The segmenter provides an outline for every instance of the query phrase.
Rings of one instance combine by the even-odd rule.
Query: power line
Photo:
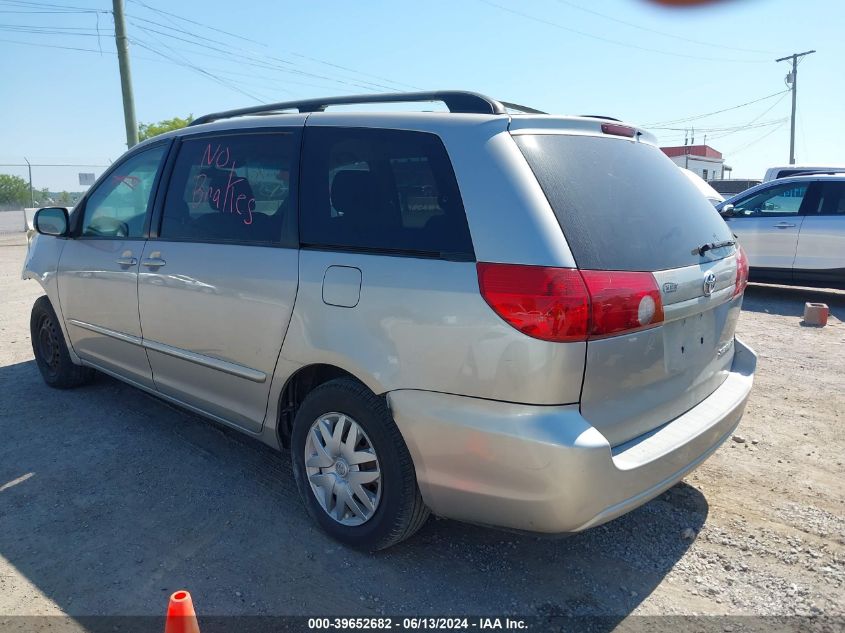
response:
[[[27,8],[35,10],[48,10],[63,13],[67,12],[100,13],[111,13],[107,10],[85,7],[61,5],[51,3],[31,2],[20,0],[1,0],[0,5],[23,8]]]
[[[0,14],[34,15],[41,15],[45,14],[54,15],[80,14],[103,13],[108,13],[105,11],[83,10],[60,11],[58,10],[34,10],[22,11],[0,10]]]
[[[42,48],[52,48],[57,49],[96,53],[101,52],[96,49],[90,49],[78,47],[64,46],[52,44],[39,43],[5,39],[6,38],[0,38],[0,42],[24,45]],[[117,54],[113,51],[101,51],[110,54]]]
[[[586,8],[567,0],[556,0],[558,3],[566,5],[581,11],[595,15],[614,22],[647,32],[657,34],[662,36],[689,43],[721,49],[742,52],[754,53],[770,55],[775,53],[768,51],[728,46],[681,36],[629,22],[601,12]]]
[[[75,32],[68,30],[58,30],[58,28],[65,28],[69,29],[73,27],[60,27],[56,28],[50,27],[35,27],[37,28],[26,27],[18,28],[14,25],[4,25],[0,24],[0,31],[4,31],[12,33],[20,33],[42,35],[82,36],[89,37],[100,37],[101,33],[92,28],[90,33]]]
[[[674,52],[660,49],[645,47],[613,39],[565,26],[556,22],[525,13],[521,11],[504,6],[490,0],[478,0],[483,3],[490,6],[535,22],[541,23],[558,29],[607,43],[628,48],[675,57],[705,61],[712,61],[742,63],[767,63],[762,60],[732,59],[707,57]]]
[[[726,152],[731,155],[735,155],[748,148],[763,140],[774,133],[779,130],[784,126],[789,119],[788,116],[781,124],[781,125],[772,129],[756,139],[745,145],[733,150]]]
[[[211,79],[217,83],[231,89],[260,103],[267,103],[265,100],[239,87],[234,83],[219,77],[208,71],[187,61],[182,61],[174,57],[164,53],[152,46],[149,46],[134,37],[131,41],[137,45],[169,61],[178,65],[189,69],[201,75]]]
[[[745,127],[719,133],[713,133],[703,130],[697,128],[694,130],[695,134],[703,134],[707,143],[734,135],[749,132],[774,126],[781,126],[788,120],[788,116],[783,118],[765,122],[749,127]],[[685,135],[676,137],[672,136],[668,137],[660,137],[661,144],[666,145],[678,145],[683,141],[688,140],[689,136]]]
[[[737,109],[756,103],[763,101],[788,92],[788,91],[781,91],[750,101],[716,111],[673,120],[662,121],[651,123],[643,124],[644,127],[651,127],[663,125],[669,125],[697,120],[725,112]]]
[[[744,125],[730,127],[716,128],[698,128],[697,131],[701,132],[710,137],[710,141],[721,139],[731,135],[741,133],[761,127],[766,127],[783,122],[785,118],[760,123],[756,123],[779,104],[785,97],[788,92],[784,92],[774,103]],[[686,132],[688,132],[688,128],[652,128],[655,129],[666,129],[676,131],[685,131],[685,136],[671,137],[662,140],[667,143],[674,142],[680,142],[681,138],[686,139]],[[711,132],[717,132],[712,135]]]
[[[141,0],[128,0],[153,12],[226,35],[257,45],[263,48],[268,48],[268,45],[259,41],[211,26],[207,24],[154,7]],[[292,55],[323,65],[359,75],[366,76],[400,86],[419,89],[418,87],[377,75],[369,73],[310,56],[291,51]],[[292,64],[292,62],[277,57],[266,56],[284,63]],[[390,90],[396,90],[393,88],[372,84]],[[177,28],[174,30],[185,32],[184,28]],[[171,28],[166,26],[158,23],[160,27]]]
[[[780,118],[777,119],[755,123],[753,121],[748,123],[733,126],[711,127],[707,128],[701,127],[696,127],[694,131],[701,133],[713,133],[739,131],[746,129],[752,129],[758,127],[762,127],[780,122],[784,119]],[[650,129],[660,129],[672,131],[689,131],[690,128],[678,128],[674,127],[662,128],[657,128],[653,127]]]
[[[148,28],[132,22],[135,27],[149,35],[157,34],[204,49],[203,56],[228,61],[235,59],[244,64],[271,70],[316,78],[367,90],[374,90],[373,86],[385,88],[376,84],[363,83],[359,81],[337,78],[301,70],[293,66],[288,68],[260,59],[255,58],[243,53],[222,56],[212,54],[208,52],[209,47],[207,43],[194,41],[186,38],[177,36],[155,29]]]

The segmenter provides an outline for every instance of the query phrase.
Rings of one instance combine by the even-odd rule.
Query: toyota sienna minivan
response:
[[[608,521],[654,498],[704,461],[738,426],[751,386],[757,357],[734,334],[747,280],[748,263],[720,215],[642,129],[604,117],[554,116],[468,92],[444,91],[289,102],[212,114],[133,147],[103,175],[74,209],[42,208],[22,276],[39,281],[45,292],[32,309],[31,328],[35,359],[47,385],[65,389],[89,381],[95,369],[288,452],[306,510],[325,531],[346,544],[371,550],[392,546],[417,531],[430,514],[491,526],[547,534],[573,533]],[[349,112],[338,104],[443,101],[445,112]]]

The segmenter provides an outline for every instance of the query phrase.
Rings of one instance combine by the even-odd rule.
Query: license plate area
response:
[[[664,361],[667,372],[672,373],[682,372],[692,367],[699,367],[713,359],[717,346],[714,310],[709,310],[704,312],[671,322],[663,326],[664,346]]]

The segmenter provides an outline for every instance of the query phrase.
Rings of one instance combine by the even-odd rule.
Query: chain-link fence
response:
[[[36,208],[48,206],[73,207],[86,191],[108,166],[104,164],[89,164],[75,163],[55,164],[22,162],[0,164],[0,235],[23,233],[32,228],[32,221]]]

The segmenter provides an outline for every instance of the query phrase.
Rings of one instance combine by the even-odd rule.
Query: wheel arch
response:
[[[347,370],[332,364],[320,363],[314,363],[300,367],[287,379],[279,397],[276,430],[276,440],[281,447],[286,449],[290,447],[291,432],[295,416],[302,403],[309,393],[321,385],[332,380],[340,378],[350,378],[371,391],[371,387],[364,381]]]

